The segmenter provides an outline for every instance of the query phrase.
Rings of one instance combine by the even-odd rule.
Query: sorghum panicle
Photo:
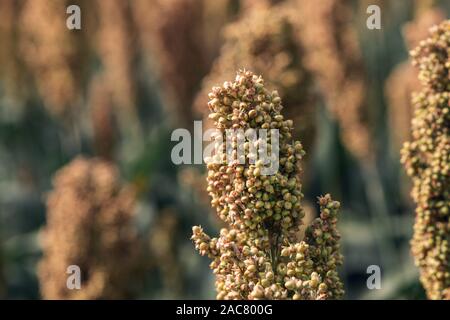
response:
[[[89,89],[88,109],[90,114],[93,132],[93,142],[96,155],[106,160],[113,160],[117,137],[117,131],[115,115],[113,107],[113,103],[108,85],[103,76],[96,76],[91,82]]]
[[[109,89],[115,105],[123,115],[132,118],[136,112],[137,93],[138,87],[136,73],[136,62],[138,54],[137,30],[134,24],[131,6],[127,1],[118,0],[100,1],[96,0],[92,4],[97,15],[98,24],[93,32],[95,36],[94,44],[102,65],[102,69],[105,81],[108,83]]]
[[[302,137],[302,142],[308,147],[312,147],[315,128],[314,123],[315,111],[314,107],[315,95],[313,91],[312,78],[309,72],[304,67],[303,55],[304,50],[294,31],[294,22],[296,18],[292,12],[292,7],[287,3],[270,6],[266,1],[256,1],[243,12],[238,20],[227,25],[224,29],[224,43],[219,56],[215,61],[210,72],[203,81],[202,90],[198,93],[195,106],[200,113],[207,114],[204,107],[207,102],[207,94],[212,86],[222,83],[226,80],[234,77],[236,70],[244,66],[254,72],[263,76],[268,85],[276,88],[283,99],[286,115],[294,120],[297,124],[294,133],[295,138]]]
[[[13,98],[19,102],[23,102],[29,96],[28,89],[29,84],[25,80],[25,72],[23,64],[21,62],[21,56],[19,48],[16,44],[19,39],[19,24],[17,22],[20,16],[20,10],[22,6],[22,1],[12,0],[4,0],[0,2],[0,37],[2,44],[0,47],[0,80],[2,84],[2,89],[5,95],[9,98]]]
[[[43,257],[39,265],[38,274],[43,297],[47,299],[118,299],[131,297],[131,286],[136,275],[140,246],[137,236],[137,231],[132,222],[135,197],[133,190],[120,184],[117,169],[110,163],[96,159],[87,159],[79,157],[74,160],[57,173],[53,182],[54,190],[50,193],[47,203],[47,223],[43,233]],[[70,290],[67,286],[68,275],[65,270],[71,265],[77,265],[81,271],[81,290]]]
[[[366,84],[362,57],[359,46],[357,36],[351,23],[353,16],[352,2],[345,0],[332,0],[312,1],[296,0],[296,15],[297,34],[304,48],[304,59],[306,68],[311,71],[325,99],[326,104],[331,113],[340,125],[341,137],[344,144],[354,155],[360,159],[366,160],[372,156],[370,136],[370,115],[366,106],[366,94],[367,88]]]
[[[225,22],[230,19],[227,9],[230,5],[230,0],[151,0],[132,0],[131,4],[138,31],[139,40],[144,49],[152,68],[161,81],[163,91],[162,95],[176,124],[191,128],[193,120],[192,104],[203,77],[207,72],[218,49],[219,43],[221,43],[220,30]]]
[[[82,59],[84,55],[85,41],[83,33],[69,32],[66,26],[66,9],[71,1],[59,1],[36,0],[23,2],[19,17],[19,47],[25,64],[31,73],[40,95],[51,114],[58,116],[74,115],[74,105],[79,102],[84,70],[83,66],[87,66]]]
[[[388,101],[388,105],[390,132],[396,150],[400,149],[404,141],[410,140],[411,134],[411,127],[410,127],[413,110],[411,98],[412,93],[420,90],[421,86],[418,76],[417,69],[412,66],[411,61],[405,61],[396,67],[386,81],[385,92]],[[407,47],[411,50],[415,48],[422,39],[426,38],[429,28],[434,25],[439,23],[445,19],[445,14],[438,8],[430,8],[425,11],[420,13],[414,20],[406,24],[403,28],[403,35]]]
[[[284,118],[281,113],[282,105],[277,91],[271,92],[265,88],[263,79],[249,71],[239,71],[234,82],[225,82],[222,87],[213,87],[208,105],[216,127],[225,135],[225,129],[279,129],[279,169],[274,175],[262,175],[260,159],[253,164],[247,159],[253,157],[249,153],[244,165],[236,161],[218,163],[208,162],[208,188],[212,205],[221,219],[230,226],[221,230],[218,238],[211,238],[198,226],[194,227],[192,238],[198,251],[203,255],[207,255],[212,259],[211,268],[216,276],[217,299],[335,299],[343,296],[343,288],[336,271],[337,267],[342,264],[342,257],[339,251],[339,236],[336,226],[339,203],[331,200],[329,195],[320,198],[321,215],[307,228],[304,240],[299,240],[299,232],[305,214],[301,204],[303,196],[299,177],[301,161],[304,154],[302,143],[292,140],[293,121]],[[243,147],[248,151],[247,141]],[[269,143],[268,149],[276,147]]]
[[[413,63],[419,70],[419,78],[423,87],[422,91],[413,96],[414,116],[411,123],[412,139],[404,144],[401,160],[413,182],[412,196],[416,204],[416,218],[413,238],[411,242],[413,255],[416,263],[420,270],[420,278],[430,299],[450,299],[450,224],[449,220],[450,214],[450,112],[449,104],[450,86],[450,20],[446,20],[439,25],[432,27],[428,38],[420,42],[419,46],[411,52]]]

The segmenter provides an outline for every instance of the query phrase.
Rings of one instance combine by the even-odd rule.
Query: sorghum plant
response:
[[[50,113],[59,117],[76,114],[74,108],[80,101],[84,73],[86,64],[84,60],[86,44],[85,34],[81,33],[70,32],[66,26],[66,8],[74,1],[59,1],[37,0],[35,1],[24,1],[19,16],[19,48],[25,64],[31,73],[40,95]],[[75,3],[80,5],[80,0]]]
[[[137,0],[132,3],[140,33],[141,40],[147,50],[158,63],[154,67],[162,81],[164,92],[164,97],[172,108],[172,112],[177,119],[177,125],[192,126],[191,109],[193,92],[195,92],[201,79],[201,75],[206,73],[204,54],[200,45],[202,37],[201,31],[202,11],[202,1],[191,0],[149,1]],[[181,32],[184,36],[180,37]]]
[[[221,43],[220,30],[225,22],[230,20],[230,0],[217,0],[213,1],[203,0],[136,0],[130,2],[138,30],[139,40],[151,65],[153,71],[157,73],[162,85],[162,95],[177,124],[191,128],[193,119],[192,114],[192,108],[193,100],[203,77],[208,71],[213,59],[217,54],[219,43]]]
[[[385,89],[385,94],[387,98],[389,109],[388,108],[389,116],[390,134],[396,150],[400,149],[404,141],[410,140],[411,134],[410,126],[413,111],[411,97],[412,93],[420,90],[421,85],[418,76],[417,69],[411,63],[411,61],[405,61],[396,67],[386,82]],[[424,11],[420,10],[414,20],[406,24],[403,28],[403,35],[407,47],[411,50],[415,48],[422,39],[426,38],[430,27],[445,20],[445,14],[438,8],[430,8]],[[421,3],[415,5],[420,5]]]
[[[321,213],[308,227],[303,241],[299,239],[299,233],[305,213],[302,207],[303,196],[299,177],[301,160],[304,154],[302,144],[292,139],[293,121],[285,119],[281,113],[282,106],[278,91],[270,92],[265,86],[262,78],[249,71],[239,71],[234,82],[225,82],[222,87],[214,87],[210,95],[209,108],[216,127],[225,136],[225,129],[279,129],[279,169],[274,175],[261,175],[263,165],[260,159],[253,164],[249,161],[208,162],[208,191],[212,199],[211,203],[220,218],[230,226],[220,231],[220,235],[216,238],[209,237],[200,226],[193,227],[193,240],[198,251],[212,259],[211,268],[216,276],[217,299],[335,299],[343,296],[343,287],[336,270],[342,263],[342,256],[339,251],[339,235],[336,227],[339,204],[328,195],[319,198]],[[278,147],[268,142],[268,150]],[[245,142],[244,147],[247,151],[249,142]]]
[[[450,110],[449,106],[450,86],[450,21],[446,20],[439,25],[430,29],[430,36],[419,44],[412,52],[413,64],[419,68],[419,78],[423,87],[421,92],[413,95],[414,115],[411,125],[412,129],[412,139],[404,144],[401,160],[413,182],[412,196],[417,205],[413,239],[411,240],[412,251],[416,264],[420,270],[420,278],[430,299],[450,299],[450,225],[449,221],[450,213]]]
[[[372,154],[370,139],[369,124],[370,115],[365,105],[366,86],[361,53],[358,45],[357,36],[351,24],[353,16],[352,1],[340,0],[309,1],[297,0],[296,16],[297,33],[305,50],[305,55],[304,59],[306,68],[312,72],[323,95],[327,106],[334,117],[340,125],[341,137],[344,144],[357,158],[367,160]]]
[[[292,13],[292,7],[289,2],[270,6],[268,1],[252,1],[248,8],[243,12],[238,20],[227,25],[224,29],[224,43],[219,56],[215,61],[209,74],[203,81],[203,86],[196,99],[196,109],[204,114],[207,94],[211,87],[233,77],[236,70],[244,66],[256,73],[262,75],[269,85],[277,88],[284,102],[285,112],[288,117],[293,118],[297,125],[294,132],[295,137],[301,137],[304,144],[309,147],[313,144],[315,111],[314,104],[315,99],[311,74],[305,69],[303,48],[294,31],[294,20],[299,18]]]
[[[132,280],[136,272],[140,244],[137,237],[137,231],[132,222],[135,198],[133,190],[120,184],[117,169],[110,163],[96,159],[77,158],[57,173],[53,183],[55,188],[49,195],[47,203],[47,223],[43,235],[43,258],[39,266],[39,277],[42,295],[47,299],[117,299],[130,297]],[[68,290],[66,269],[71,265],[77,265],[81,271],[81,290]]]
[[[119,107],[118,111],[122,113],[120,116],[133,117],[136,112],[135,108],[137,101],[137,92],[138,88],[136,73],[136,66],[138,42],[136,41],[137,31],[133,23],[132,11],[129,3],[125,1],[115,0],[109,1],[98,1],[92,2],[98,16],[98,30],[95,34],[96,38],[95,44],[103,69],[104,76],[107,83],[115,105]]]

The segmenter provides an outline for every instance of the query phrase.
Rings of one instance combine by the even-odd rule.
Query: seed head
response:
[[[449,299],[448,293],[450,286],[450,252],[448,246],[450,239],[449,209],[450,203],[450,109],[449,105],[450,91],[450,21],[446,20],[440,24],[431,28],[429,37],[420,43],[418,47],[411,52],[413,63],[419,70],[419,79],[423,86],[422,91],[413,96],[414,114],[411,124],[411,140],[405,143],[403,147],[401,160],[413,183],[412,196],[417,205],[413,239],[411,240],[412,251],[416,264],[420,268],[421,281],[425,288],[430,299]]]
[[[266,89],[263,79],[249,71],[238,71],[234,82],[227,82],[221,87],[214,87],[210,96],[209,106],[211,113],[219,113],[221,118],[228,119],[230,114],[238,114],[234,120],[223,122],[215,120],[214,124],[225,136],[225,130],[230,128],[247,129],[258,129],[267,126],[271,128],[280,128],[279,147],[279,170],[274,174],[269,176],[261,175],[259,171],[265,164],[258,162],[253,163],[247,159],[245,163],[227,162],[208,164],[208,190],[218,215],[229,227],[221,230],[219,238],[211,238],[199,227],[194,227],[192,239],[200,253],[212,259],[211,267],[216,277],[217,299],[335,299],[343,296],[343,286],[339,279],[335,270],[342,262],[342,257],[339,252],[339,235],[336,229],[338,202],[332,201],[329,195],[319,198],[319,202],[323,215],[315,220],[307,229],[305,237],[302,241],[298,236],[304,214],[301,203],[303,197],[299,175],[304,152],[301,143],[292,139],[292,121],[284,119],[281,113],[282,103],[277,94]],[[274,150],[277,146],[266,143]]]

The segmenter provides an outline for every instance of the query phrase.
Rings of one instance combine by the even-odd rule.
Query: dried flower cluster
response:
[[[135,112],[137,83],[136,85],[136,62],[137,52],[136,31],[133,22],[132,10],[129,3],[125,1],[120,0],[98,1],[95,2],[97,11],[99,24],[95,44],[102,64],[105,80],[108,84],[115,105],[118,106],[120,111],[124,110],[123,115],[132,116]]]
[[[89,160],[82,158],[77,158],[58,172],[54,180],[54,190],[49,196],[47,204],[47,223],[43,236],[44,257],[39,266],[39,276],[43,298],[50,299],[113,299],[130,297],[130,285],[135,274],[139,248],[136,231],[132,223],[135,197],[132,189],[120,185],[117,169],[107,162],[95,159]],[[66,285],[68,276],[66,272],[69,265],[78,265],[81,270],[81,290],[69,290]]]
[[[389,124],[391,140],[396,150],[400,148],[404,141],[410,139],[410,126],[412,115],[411,97],[412,93],[420,89],[420,83],[417,79],[417,74],[416,69],[412,67],[410,62],[406,61],[397,66],[392,72],[386,81],[385,88],[385,95],[388,102]]]
[[[217,51],[218,41],[221,27],[229,18],[227,12],[228,0],[207,1],[201,0],[159,0],[155,1],[137,0],[131,2],[141,44],[152,61],[152,68],[158,75],[161,81],[165,102],[177,124],[189,127],[192,126],[192,105],[195,94],[198,90],[201,80],[209,68],[211,63],[213,52]]]
[[[194,227],[192,238],[201,255],[207,255],[213,260],[211,266],[216,276],[217,299],[331,299],[340,298],[343,294],[343,286],[336,271],[337,267],[342,264],[342,257],[339,251],[339,236],[336,226],[339,203],[331,200],[329,195],[320,198],[321,215],[307,229],[304,239],[300,240],[298,235],[305,214],[301,204],[303,196],[299,177],[301,160],[304,154],[302,144],[292,138],[293,120],[286,120],[280,112],[282,108],[281,100],[277,91],[270,92],[266,89],[262,78],[249,71],[239,71],[234,82],[225,82],[222,87],[213,87],[208,105],[211,111],[210,117],[215,120],[215,126],[225,134],[225,129],[278,129],[280,137],[279,142],[279,170],[273,175],[261,175],[261,159],[252,164],[248,159],[253,157],[249,153],[243,165],[236,161],[218,163],[208,162],[208,191],[212,199],[211,204],[217,211],[219,217],[229,225],[229,229],[222,229],[218,238],[211,238],[198,226]],[[276,150],[277,146],[268,143],[268,149]],[[237,139],[233,139],[233,150],[236,150]],[[243,146],[248,153],[248,141]],[[215,157],[224,157],[219,152]]]
[[[295,120],[297,125],[294,134],[296,138],[301,137],[307,147],[311,146],[314,133],[314,108],[311,77],[304,67],[302,59],[303,50],[294,33],[293,24],[294,16],[291,12],[292,8],[286,5],[269,6],[266,2],[256,2],[260,5],[252,4],[241,16],[239,20],[231,23],[224,28],[224,43],[220,55],[216,60],[209,74],[203,81],[202,89],[197,96],[196,102],[196,110],[205,115],[206,96],[212,86],[217,85],[234,76],[236,69],[245,68],[252,70],[257,74],[261,74],[270,86],[278,88],[280,96],[283,98],[286,115]]]
[[[83,62],[81,50],[85,47],[81,44],[84,40],[81,33],[74,33],[67,29],[65,12],[69,1],[34,0],[25,2],[20,13],[20,51],[27,66],[33,76],[39,92],[43,99],[46,106],[53,115],[62,116],[75,113],[73,109],[80,98],[80,90],[82,79]]]
[[[419,70],[419,79],[423,86],[422,91],[413,96],[414,116],[411,124],[412,130],[412,137],[410,141],[405,143],[402,152],[402,162],[413,182],[412,196],[417,205],[413,239],[411,243],[415,261],[420,270],[421,280],[427,292],[428,297],[432,299],[450,299],[450,224],[449,220],[450,214],[450,103],[450,21],[446,20],[441,24],[430,29],[430,36],[419,45],[412,53],[413,63]]]
[[[112,103],[122,112],[121,116],[132,117],[135,111],[137,83],[135,72],[138,50],[134,18],[129,3],[125,1],[92,1],[78,0],[70,1],[26,0],[14,1],[6,0],[1,6],[0,34],[4,40],[0,54],[0,60],[8,81],[16,86],[15,91],[34,91],[30,88],[30,83],[36,87],[39,96],[50,113],[64,120],[80,116],[86,92],[87,78],[91,75],[88,70],[94,57],[98,58],[105,86],[112,98]],[[73,4],[78,5],[82,11],[82,30],[70,30],[66,27],[67,7]],[[9,63],[3,63],[7,58]],[[14,60],[19,60],[20,65]]]
[[[389,104],[389,122],[391,130],[392,140],[397,151],[405,141],[410,139],[410,126],[413,109],[411,103],[411,97],[412,93],[420,90],[420,83],[417,71],[412,65],[410,61],[405,61],[396,67],[386,82],[385,91]],[[432,8],[420,13],[413,21],[406,24],[403,29],[403,33],[407,47],[411,50],[415,48],[422,39],[426,38],[429,28],[434,25],[444,20],[445,16],[441,10],[437,8]]]
[[[24,76],[23,67],[20,62],[20,51],[17,45],[18,37],[18,25],[16,22],[19,17],[20,9],[23,1],[11,0],[5,0],[0,2],[0,37],[2,44],[0,47],[0,80],[2,88],[8,97],[19,98],[23,99],[27,91],[23,80]]]
[[[364,74],[362,66],[362,57],[358,45],[357,37],[351,25],[352,15],[351,1],[337,0],[310,1],[297,0],[297,33],[305,49],[305,65],[313,73],[328,106],[332,114],[340,124],[341,136],[344,144],[354,155],[361,159],[367,159],[371,154],[368,110],[365,106],[365,95],[366,87]]]

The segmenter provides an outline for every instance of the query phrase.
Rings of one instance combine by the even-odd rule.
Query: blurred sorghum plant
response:
[[[34,78],[38,91],[50,113],[57,116],[64,116],[76,114],[74,107],[80,102],[82,85],[85,66],[83,58],[85,54],[86,45],[83,33],[71,32],[66,26],[66,9],[70,1],[29,0],[24,2],[19,16],[20,51],[24,61]]]
[[[0,90],[9,98],[24,100],[24,97],[27,93],[27,86],[24,80],[24,69],[20,62],[19,56],[20,58],[19,50],[17,43],[19,35],[17,20],[20,14],[20,10],[23,4],[23,1],[13,0],[4,0],[0,2],[0,37],[2,44],[0,47]]]
[[[311,147],[314,134],[314,108],[311,76],[303,66],[303,49],[294,33],[292,8],[285,4],[272,6],[264,4],[250,6],[241,16],[239,20],[231,23],[224,28],[224,43],[219,56],[214,63],[209,75],[203,81],[202,89],[197,96],[195,104],[196,110],[203,114],[207,115],[205,108],[207,94],[212,86],[220,84],[234,76],[236,70],[240,68],[246,68],[258,74],[262,75],[269,85],[278,89],[281,97],[283,98],[286,115],[296,121],[295,137],[301,137],[307,147]]]
[[[414,65],[419,68],[419,78],[423,87],[421,92],[413,95],[414,115],[411,123],[412,131],[411,141],[404,143],[401,160],[413,182],[412,196],[417,205],[413,238],[411,242],[413,255],[416,263],[420,270],[420,277],[429,298],[434,299],[450,299],[450,208],[450,106],[450,20],[446,20],[439,25],[431,28],[429,37],[425,40],[420,42],[419,46],[411,53]]]
[[[405,61],[396,67],[387,80],[385,87],[385,92],[389,105],[389,122],[391,130],[390,134],[396,150],[400,148],[404,141],[409,140],[411,136],[410,124],[413,110],[411,102],[411,97],[412,93],[420,90],[420,82],[418,78],[417,70],[412,65],[410,61]],[[403,34],[407,48],[410,50],[414,49],[422,39],[426,38],[429,28],[445,19],[445,14],[438,8],[431,8],[419,13],[414,20],[406,24],[403,29]]]
[[[95,44],[103,69],[105,80],[109,87],[110,93],[112,96],[114,105],[119,108],[120,114],[132,118],[136,112],[137,92],[136,66],[138,53],[137,31],[133,22],[133,18],[131,5],[128,1],[117,0],[101,1],[97,0],[95,3],[98,16],[98,30],[96,34]]]
[[[139,39],[153,70],[161,81],[162,87],[162,95],[171,114],[171,118],[175,120],[175,124],[191,127],[193,119],[192,114],[192,105],[195,94],[198,90],[202,79],[209,68],[217,47],[221,27],[229,18],[227,11],[230,0],[219,0],[215,1],[201,0],[159,0],[155,1],[139,0],[133,0],[131,4],[139,34]]]
[[[140,246],[137,236],[137,231],[133,225],[133,210],[135,199],[134,191],[129,187],[120,185],[118,170],[110,163],[96,159],[87,159],[79,157],[58,172],[53,181],[54,189],[49,195],[47,203],[47,223],[43,233],[43,258],[39,265],[39,279],[43,297],[49,299],[113,299],[130,297],[132,280],[136,275]],[[81,270],[81,290],[69,290],[66,285],[67,277],[66,270],[69,265],[78,265]]]
[[[365,108],[365,100],[366,86],[361,53],[358,44],[357,36],[351,24],[352,16],[352,1],[344,0],[306,1],[296,0],[296,30],[305,50],[305,66],[312,72],[325,99],[326,104],[340,126],[342,140],[345,146],[356,156],[361,159],[366,159],[371,156],[368,108]]]
[[[395,149],[398,150],[404,142],[410,138],[410,126],[412,115],[411,94],[421,88],[417,78],[417,74],[415,69],[411,65],[409,61],[406,61],[397,66],[392,72],[386,82],[384,90],[388,103],[389,108],[388,111],[390,134],[391,140]]]
[[[342,256],[339,251],[339,234],[336,227],[339,203],[331,200],[329,195],[319,198],[321,212],[319,217],[308,226],[303,241],[298,238],[305,214],[301,202],[303,197],[299,174],[301,170],[300,162],[304,154],[302,144],[292,138],[293,120],[286,120],[280,112],[282,108],[281,99],[277,91],[271,92],[265,88],[263,79],[249,71],[239,71],[234,82],[225,82],[222,87],[214,87],[209,95],[210,99],[208,105],[211,112],[210,117],[215,120],[215,125],[225,137],[225,129],[279,129],[279,169],[274,175],[262,175],[262,159],[251,165],[248,159],[253,156],[248,153],[249,141],[243,146],[247,155],[244,165],[236,161],[216,163],[208,161],[208,191],[212,199],[211,203],[216,209],[218,216],[230,226],[221,230],[218,238],[211,238],[198,226],[193,227],[193,240],[201,255],[206,255],[213,260],[210,266],[216,276],[217,299],[331,299],[340,298],[344,293],[342,284],[335,269],[342,264]],[[278,147],[269,143],[269,151]],[[237,142],[236,137],[232,142],[235,151]],[[219,152],[213,157],[221,157]]]

